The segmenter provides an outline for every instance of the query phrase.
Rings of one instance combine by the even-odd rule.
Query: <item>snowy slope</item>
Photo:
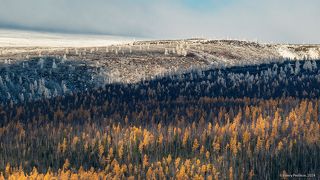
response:
[[[79,35],[69,34],[51,33],[47,33],[26,31],[12,30],[0,29],[0,47],[84,47],[93,46],[97,47],[106,46],[114,44],[120,44],[132,42],[133,38],[120,37],[116,36],[91,35]]]
[[[320,57],[320,46],[316,45],[277,45],[276,48],[278,52],[283,58],[294,59],[319,59]]]
[[[169,40],[136,41],[132,38],[128,38],[109,36],[73,35],[40,33],[16,31],[0,30],[0,63],[9,64],[21,61],[28,61],[34,58],[45,57],[54,57],[59,59],[72,60],[85,60],[97,67],[105,69],[107,76],[111,82],[121,82],[132,83],[140,81],[142,79],[148,79],[175,73],[182,73],[197,69],[206,69],[214,67],[227,67],[269,63],[275,61],[282,61],[288,59],[320,59],[320,45],[299,45],[277,44],[265,44],[253,42],[234,40],[209,40],[203,39]]]

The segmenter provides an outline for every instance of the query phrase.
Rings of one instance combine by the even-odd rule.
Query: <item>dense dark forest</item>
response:
[[[116,83],[94,88],[78,88],[79,90],[53,96],[40,98],[25,98],[15,101],[10,98],[3,100],[0,109],[0,165],[1,177],[31,177],[46,178],[50,177],[71,178],[123,179],[127,178],[140,179],[162,179],[172,177],[179,179],[193,178],[199,179],[276,179],[287,174],[298,173],[313,176],[320,172],[320,141],[319,104],[320,61],[305,61],[287,61],[258,65],[192,71],[187,73],[179,73],[133,84]],[[2,82],[2,92],[11,82]],[[19,81],[18,75],[12,75],[12,79]]]

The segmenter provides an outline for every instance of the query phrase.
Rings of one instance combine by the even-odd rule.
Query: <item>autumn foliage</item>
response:
[[[314,171],[318,169],[319,156],[315,152],[319,149],[320,129],[318,118],[318,100],[297,100],[292,98],[273,100],[261,100],[256,104],[247,99],[237,99],[233,100],[205,98],[199,102],[199,106],[206,104],[216,105],[225,102],[232,102],[243,106],[229,108],[221,107],[217,113],[208,114],[195,107],[189,110],[185,115],[177,116],[173,123],[146,123],[140,126],[119,123],[107,118],[98,122],[89,122],[79,125],[71,124],[67,122],[39,124],[39,122],[19,123],[10,123],[0,129],[1,145],[1,166],[3,170],[2,177],[16,177],[20,176],[31,177],[95,177],[104,179],[113,177],[122,178],[127,178],[131,176],[145,178],[162,178],[175,176],[178,180],[187,177],[216,179],[223,178],[227,175],[234,178],[248,179],[258,175],[270,175],[275,178],[282,170]],[[190,121],[199,117],[199,121]]]

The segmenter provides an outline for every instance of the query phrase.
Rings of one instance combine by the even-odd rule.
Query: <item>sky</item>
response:
[[[200,38],[219,39],[230,39],[251,40],[265,42],[300,43],[320,43],[320,1],[318,0],[0,0],[0,28],[11,28],[15,29],[71,33],[115,35],[161,39]]]

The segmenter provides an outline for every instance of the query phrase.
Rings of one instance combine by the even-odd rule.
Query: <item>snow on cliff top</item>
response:
[[[116,36],[96,35],[84,35],[76,34],[78,35],[71,34],[51,33],[37,32],[14,30],[0,29],[0,47],[95,47],[106,46],[116,44],[121,44],[133,42],[134,40],[133,38],[129,38]]]

